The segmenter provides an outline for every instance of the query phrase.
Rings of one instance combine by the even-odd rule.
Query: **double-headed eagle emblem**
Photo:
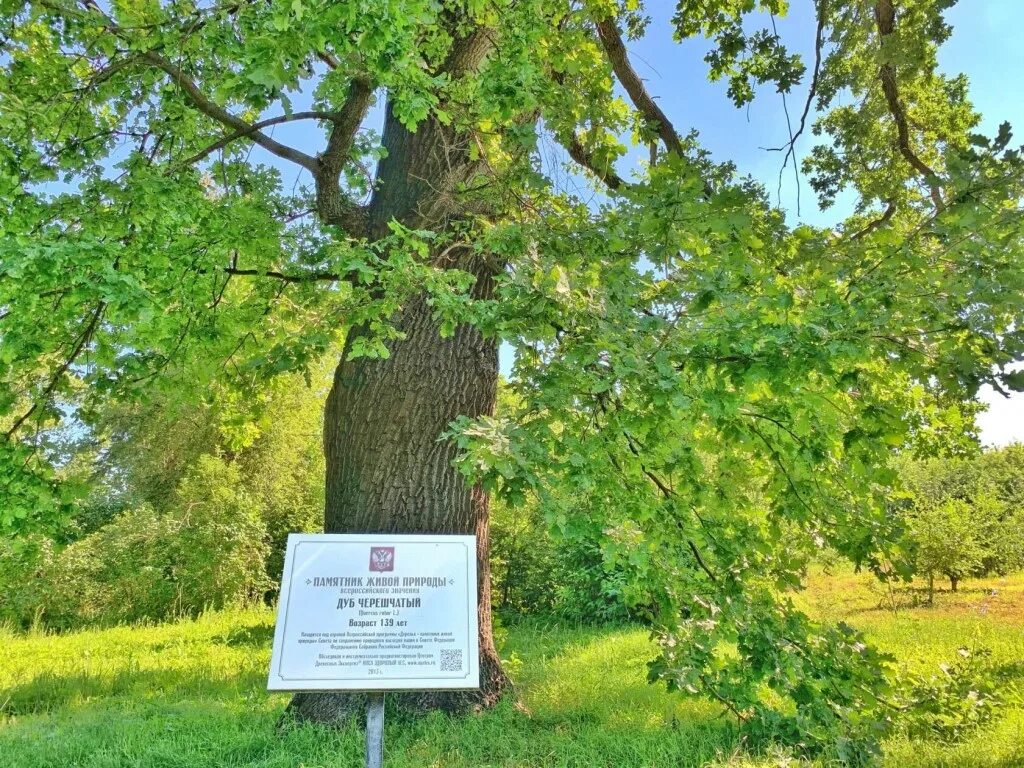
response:
[[[369,569],[372,572],[380,572],[393,571],[394,567],[395,547],[371,547]]]

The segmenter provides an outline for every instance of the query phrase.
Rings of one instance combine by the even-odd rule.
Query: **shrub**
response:
[[[46,599],[46,580],[44,576],[51,569],[54,556],[54,546],[51,540],[40,534],[31,534],[17,539],[0,538],[0,624],[10,624],[16,626],[25,626],[42,618],[38,614]]]
[[[258,600],[272,586],[264,566],[270,551],[266,539],[266,529],[256,504],[244,489],[238,467],[213,456],[202,456],[179,486],[171,518],[174,522],[175,536],[168,543],[173,559],[170,576],[176,587],[180,610],[192,613],[206,607],[216,608]]]
[[[174,584],[168,579],[171,563],[170,545],[176,533],[174,521],[159,514],[148,505],[124,512],[96,531],[72,543],[57,554],[41,576],[41,601],[34,611],[49,625],[60,629],[89,624],[107,624],[149,618],[162,618],[172,612],[175,596]]]
[[[622,622],[632,617],[623,589],[624,575],[617,569],[608,567],[595,536],[579,535],[571,538],[552,531],[534,499],[515,505],[497,498],[492,506],[491,527],[492,603],[497,610],[510,614],[546,615],[584,623]]]
[[[144,504],[125,511],[98,529],[56,552],[53,542],[43,539],[6,543],[0,551],[0,579],[6,586],[0,598],[0,618],[23,626],[39,619],[54,628],[160,619],[258,600],[271,585],[264,569],[268,550],[264,528],[254,505],[239,487],[238,469],[214,457],[202,457],[181,483],[168,513]]]
[[[1004,701],[1007,675],[992,663],[990,649],[982,648],[973,651],[961,647],[954,662],[939,665],[940,674],[927,676],[908,673],[904,682],[908,689],[905,713],[900,720],[901,729],[910,737],[926,739],[935,738],[948,742],[955,742],[992,721]]]

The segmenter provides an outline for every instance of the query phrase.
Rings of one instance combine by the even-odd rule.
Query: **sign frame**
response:
[[[474,690],[479,688],[478,596],[476,549],[476,537],[472,535],[422,534],[298,534],[289,534],[279,597],[267,687],[269,691],[361,691]],[[414,555],[423,572],[440,567],[439,561],[447,565],[458,557],[458,576],[443,575],[460,594],[445,594],[443,601],[426,589],[421,599],[429,601],[416,609],[423,612],[423,620],[448,622],[444,626],[457,626],[459,641],[466,639],[451,650],[461,650],[466,671],[462,676],[444,673],[399,675],[384,661],[364,662],[359,666],[313,678],[285,675],[286,660],[302,657],[295,639],[303,628],[296,629],[308,616],[298,619],[302,597],[298,596],[304,580],[312,578],[312,570],[331,548],[348,554],[343,567],[344,578],[368,578],[394,571],[396,560],[403,564]],[[315,659],[319,645],[311,644],[304,654]],[[325,629],[338,629],[341,625],[336,621],[332,624],[325,615]],[[357,560],[352,553],[366,552],[366,560]],[[382,651],[365,650],[367,660]],[[438,619],[440,607],[448,612]],[[366,669],[382,670],[369,675]],[[387,633],[381,629],[378,637]]]

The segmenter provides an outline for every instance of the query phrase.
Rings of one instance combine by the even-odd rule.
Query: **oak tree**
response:
[[[325,414],[326,531],[458,532],[478,534],[482,689],[471,697],[436,697],[421,703],[452,708],[493,703],[507,685],[491,637],[488,567],[488,492],[535,495],[563,532],[601,529],[608,564],[627,567],[654,606],[663,653],[650,672],[680,689],[716,698],[749,725],[813,746],[838,729],[848,754],[861,754],[889,720],[884,659],[847,628],[817,625],[788,598],[815,549],[825,545],[880,571],[894,556],[886,513],[887,453],[942,431],[941,417],[988,383],[1005,390],[1023,384],[1007,367],[1022,354],[1021,160],[1007,125],[994,137],[979,136],[965,78],[939,73],[935,51],[951,32],[941,16],[952,0],[817,0],[798,9],[817,18],[813,61],[792,55],[771,28],[786,0],[678,0],[667,35],[708,40],[707,69],[740,107],[765,83],[801,97],[800,117],[780,155],[794,163],[797,138],[817,137],[802,166],[822,205],[854,197],[849,217],[832,229],[790,224],[759,185],[707,157],[698,137],[679,128],[638,74],[626,43],[648,31],[642,3],[610,0],[2,0],[0,102],[0,465],[5,529],[17,529],[58,514],[66,496],[45,441],[62,418],[86,424],[108,403],[197,382],[231,379],[244,392],[265,376],[305,368],[345,336]],[[498,342],[514,347],[515,412],[494,418]],[[300,695],[292,707],[302,717],[331,720],[345,707],[339,696]],[[592,201],[557,183],[563,162],[602,192]],[[282,165],[304,172],[298,185],[280,172]],[[300,121],[319,130],[289,134]]]

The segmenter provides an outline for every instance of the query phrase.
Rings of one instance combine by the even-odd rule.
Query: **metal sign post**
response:
[[[366,728],[366,768],[383,768],[383,732],[385,693],[381,691],[368,693]]]

